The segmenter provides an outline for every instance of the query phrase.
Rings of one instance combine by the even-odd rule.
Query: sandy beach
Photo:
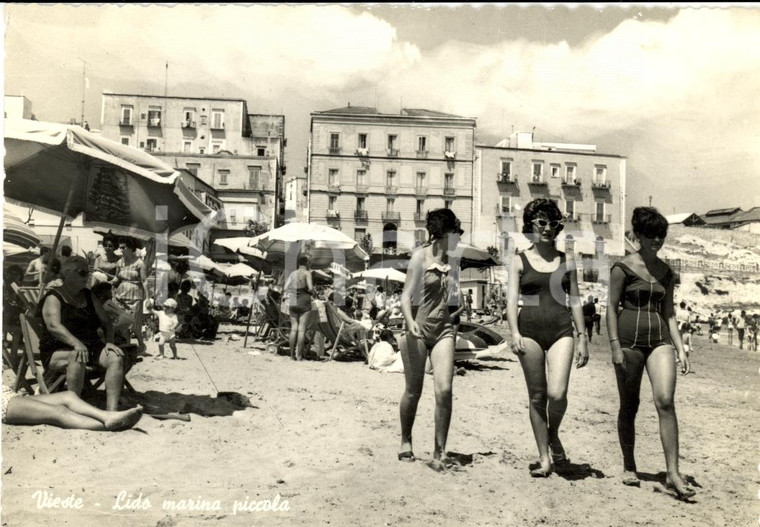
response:
[[[563,525],[608,526],[629,525],[710,526],[755,524],[760,513],[756,418],[760,403],[757,371],[760,355],[695,337],[694,373],[679,377],[676,398],[681,434],[681,470],[699,494],[687,504],[663,492],[664,462],[648,380],[642,382],[642,406],[638,417],[637,458],[643,481],[640,488],[625,488],[619,481],[621,462],[616,432],[617,395],[604,332],[592,340],[589,366],[572,372],[568,407],[562,437],[573,467],[569,473],[542,480],[531,479],[528,467],[538,460],[528,418],[527,393],[519,364],[510,352],[468,363],[454,382],[454,410],[448,448],[463,464],[462,469],[439,475],[426,465],[433,448],[433,380],[428,376],[415,427],[415,464],[396,461],[399,437],[398,406],[404,375],[374,372],[361,362],[292,362],[288,357],[265,354],[261,345],[228,339],[230,334],[242,332],[242,326],[222,326],[219,339],[212,344],[179,344],[180,360],[155,361],[149,356],[128,374],[140,400],[162,411],[186,412],[192,421],[158,420],[145,415],[135,429],[115,434],[64,430],[46,426],[4,426],[2,433],[2,520],[4,526],[78,526],[311,525]],[[215,396],[217,390],[244,393],[255,407],[239,410]],[[214,389],[196,355],[197,351],[216,384]]]

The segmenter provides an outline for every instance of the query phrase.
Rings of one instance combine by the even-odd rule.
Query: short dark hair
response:
[[[632,229],[635,234],[644,236],[648,238],[658,237],[663,238],[667,237],[668,227],[668,221],[655,207],[637,207],[633,210],[632,219]]]
[[[190,290],[192,287],[192,282],[189,280],[184,280],[180,285],[180,291],[183,293],[187,294]]]
[[[116,237],[114,235],[110,234],[106,234],[103,238],[103,246],[107,245],[109,243],[115,248],[119,247],[118,246],[118,241]]]
[[[426,218],[426,228],[429,234],[431,240],[443,238],[446,234],[453,233],[463,234],[464,232],[461,227],[461,223],[452,210],[445,208],[440,208],[428,212]]]
[[[533,221],[540,216],[544,216],[550,221],[561,221],[563,216],[559,208],[555,202],[546,198],[538,198],[528,203],[525,207],[523,214],[523,222],[522,233],[527,234],[532,233],[533,225]],[[555,236],[563,230],[564,226],[560,224],[555,231]]]
[[[67,258],[71,256],[72,254],[72,249],[69,245],[65,245],[61,247],[61,256]]]
[[[128,248],[133,251],[134,251],[139,248],[139,245],[136,239],[129,237],[125,237],[121,239],[120,243],[122,243]]]
[[[304,265],[302,266],[307,266],[309,265],[311,261],[311,257],[307,254],[303,254],[298,257],[298,258],[297,262],[299,266]]]

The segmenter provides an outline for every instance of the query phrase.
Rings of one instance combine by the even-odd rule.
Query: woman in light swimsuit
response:
[[[123,257],[117,262],[116,275],[118,284],[112,296],[127,309],[134,318],[132,331],[137,341],[141,353],[145,352],[142,330],[143,320],[143,302],[149,295],[147,284],[147,273],[145,264],[135,253],[138,245],[133,238],[125,238],[119,245]]]
[[[575,265],[574,260],[555,249],[555,240],[562,228],[562,215],[556,204],[547,199],[536,199],[525,207],[523,218],[523,233],[534,240],[533,245],[513,259],[509,277],[508,318],[512,334],[512,350],[519,358],[528,388],[530,420],[539,452],[539,467],[531,471],[532,477],[548,477],[555,468],[564,468],[568,463],[558,432],[567,407],[567,391],[574,353],[577,348],[576,368],[584,367],[588,360],[588,352]],[[523,306],[518,315],[518,296],[522,297]],[[568,310],[568,293],[571,306]]]
[[[453,462],[445,457],[445,450],[452,410],[452,385],[454,368],[455,334],[448,305],[456,298],[458,270],[458,260],[449,257],[455,250],[463,231],[454,213],[448,209],[437,209],[428,213],[426,226],[429,236],[427,243],[415,249],[408,265],[407,276],[401,298],[401,309],[407,326],[406,343],[401,350],[406,386],[400,402],[401,444],[398,459],[402,461],[415,461],[412,446],[412,430],[423,385],[426,362],[429,356],[433,369],[435,396],[435,445],[431,467],[438,471],[445,471]]]
[[[625,257],[611,268],[607,314],[607,324],[620,399],[618,419],[618,433],[624,461],[623,484],[631,486],[640,486],[634,456],[635,434],[635,420],[639,405],[640,384],[645,368],[649,377],[659,418],[660,437],[664,450],[667,469],[666,486],[682,498],[692,497],[696,492],[687,486],[679,471],[679,453],[678,426],[674,403],[677,363],[684,374],[688,373],[690,366],[679,332],[673,305],[674,275],[669,266],[657,257],[667,234],[668,222],[656,209],[649,207],[638,207],[633,211],[632,228],[640,243],[639,251]]]

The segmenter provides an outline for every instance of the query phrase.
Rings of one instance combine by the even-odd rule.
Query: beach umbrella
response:
[[[18,217],[6,211],[3,211],[3,241],[18,246],[24,250],[38,246],[40,243],[40,238]]]
[[[460,269],[477,268],[484,268],[498,266],[502,263],[486,250],[477,247],[460,241],[457,245],[456,254],[460,259]],[[408,257],[410,253],[406,253],[401,256]]]
[[[374,268],[352,274],[352,278],[381,280],[382,281],[391,281],[404,283],[406,279],[406,274],[392,268]]]
[[[259,274],[259,272],[251,267],[243,263],[239,263],[232,265],[224,270],[224,276],[231,278],[250,278]]]
[[[7,118],[4,123],[5,171],[4,191],[7,201],[28,205],[32,205],[41,210],[62,216],[56,240],[60,235],[66,218],[74,218],[83,213],[84,225],[109,229],[116,234],[150,239],[154,233],[173,233],[200,223],[203,218],[214,213],[182,181],[178,172],[162,161],[141,150],[114,142],[89,132],[78,126]]]

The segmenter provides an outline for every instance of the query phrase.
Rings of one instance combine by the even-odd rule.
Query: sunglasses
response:
[[[112,244],[107,244],[103,246],[106,248],[114,248],[114,245]]]
[[[563,223],[558,220],[554,220],[550,221],[542,219],[535,219],[531,221],[535,225],[541,228],[544,228],[548,226],[553,229],[557,229],[556,228]]]

